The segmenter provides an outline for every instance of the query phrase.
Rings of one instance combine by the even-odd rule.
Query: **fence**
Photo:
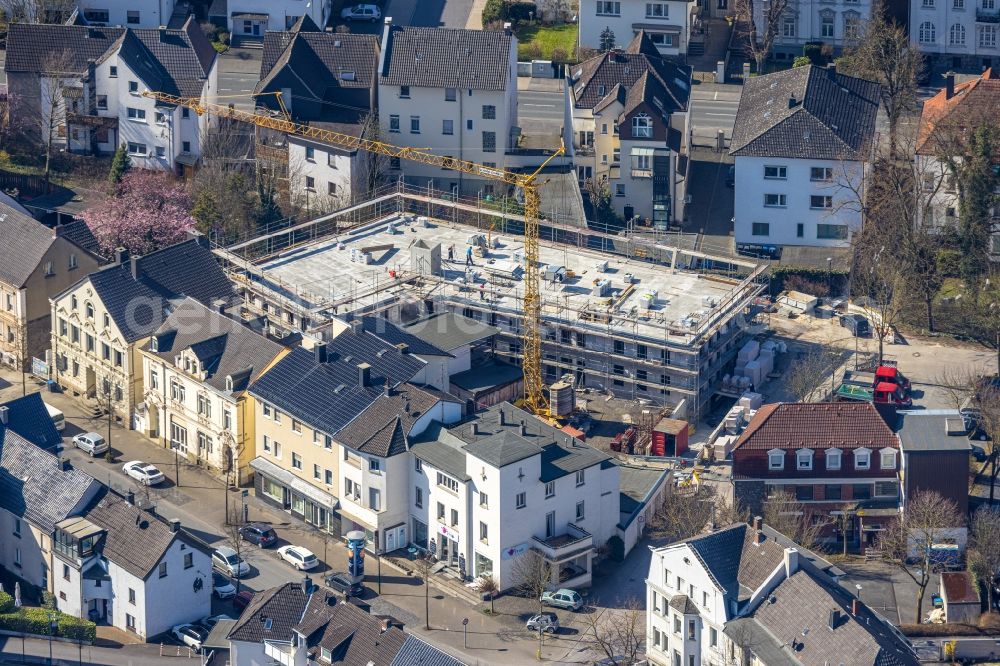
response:
[[[51,188],[42,177],[31,174],[21,174],[0,170],[0,190],[6,192],[10,192],[14,190],[21,196],[36,197],[48,194]]]

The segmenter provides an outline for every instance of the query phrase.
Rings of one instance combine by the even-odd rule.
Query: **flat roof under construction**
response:
[[[471,227],[443,222],[397,219],[394,232],[388,231],[392,221],[381,221],[280,254],[256,265],[257,281],[313,311],[339,315],[374,306],[396,296],[464,301],[477,309],[493,305],[498,313],[520,313],[525,282],[520,279],[524,245],[521,236],[493,233],[495,247],[486,258],[475,255],[468,274],[465,259],[471,236],[485,234]],[[562,321],[576,330],[595,327],[606,334],[610,325],[623,334],[632,334],[678,342],[695,334],[715,313],[732,308],[734,295],[741,302],[748,288],[743,282],[750,270],[735,278],[671,268],[649,261],[570,246],[542,242],[540,250],[541,263],[566,269],[560,280],[542,282],[543,319],[556,323]],[[442,275],[424,279],[416,286],[411,281],[411,248],[418,240],[429,247],[441,243]],[[448,246],[454,246],[454,260],[448,261]],[[602,290],[597,289],[596,281],[608,281]]]

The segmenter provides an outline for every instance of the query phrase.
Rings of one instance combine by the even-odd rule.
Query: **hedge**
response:
[[[991,631],[974,625],[954,623],[942,623],[938,624],[902,624],[898,627],[903,635],[911,638],[920,637],[964,636],[968,637],[991,635]]]
[[[482,21],[484,28],[495,22],[510,22],[515,25],[531,20],[532,16],[537,10],[536,5],[531,2],[496,0],[487,0],[482,12]]]
[[[43,608],[27,607],[13,612],[0,613],[0,629],[8,631],[46,636],[49,634],[49,619],[51,611]],[[55,612],[58,625],[56,636],[84,642],[93,642],[96,637],[96,624],[90,621],[79,618],[59,612]],[[4,607],[0,598],[0,609]]]
[[[14,608],[14,601],[13,596],[0,589],[0,613],[10,613]]]

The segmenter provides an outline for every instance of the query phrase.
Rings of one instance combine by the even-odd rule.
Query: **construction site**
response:
[[[266,316],[273,335],[297,332],[318,339],[325,336],[334,318],[347,319],[359,314],[376,314],[403,324],[448,310],[497,327],[493,350],[498,358],[520,365],[523,354],[525,275],[524,219],[519,211],[399,183],[386,187],[368,200],[318,218],[276,230],[215,250],[243,292],[246,317]],[[698,252],[690,236],[645,233],[612,234],[547,219],[543,214],[539,224],[541,370],[546,385],[564,378],[579,389],[671,408],[675,415],[695,419],[719,388],[719,381],[745,338],[754,329],[755,300],[767,286],[767,266],[741,257],[719,257]]]

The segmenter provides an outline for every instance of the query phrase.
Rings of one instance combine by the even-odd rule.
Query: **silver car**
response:
[[[559,629],[559,624],[558,617],[553,613],[546,612],[532,616],[526,623],[526,629],[537,632],[542,631],[551,634],[555,634]]]
[[[109,444],[101,435],[95,432],[89,432],[75,435],[72,441],[74,446],[92,456],[103,454],[109,450]]]

